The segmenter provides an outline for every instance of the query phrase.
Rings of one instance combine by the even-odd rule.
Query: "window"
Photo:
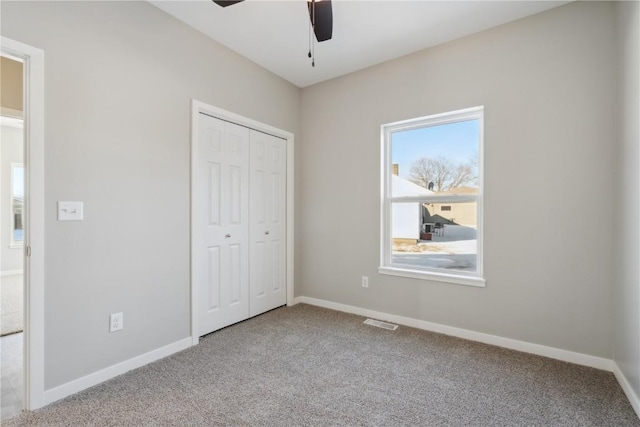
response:
[[[24,238],[23,216],[24,194],[24,166],[20,163],[11,163],[11,197],[12,197],[10,205],[11,231],[11,236],[10,247],[14,248],[23,246]]]
[[[380,273],[479,286],[485,286],[482,271],[482,224],[483,106],[382,125],[381,240],[381,260]]]

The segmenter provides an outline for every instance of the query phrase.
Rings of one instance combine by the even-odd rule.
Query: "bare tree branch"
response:
[[[432,180],[433,174],[429,164],[429,159],[422,157],[414,162],[410,167],[409,178],[410,181],[425,188],[428,188],[429,184]]]
[[[457,188],[465,185],[465,184],[473,182],[474,178],[473,168],[471,164],[458,164],[452,174],[453,178],[448,185],[447,189]]]
[[[435,159],[424,157],[418,159],[411,165],[409,173],[409,180],[425,188],[429,188],[430,183],[433,183],[433,189],[436,191],[444,191],[474,183],[478,180],[475,174],[476,168],[473,158],[469,163],[454,165],[451,161],[441,156]]]

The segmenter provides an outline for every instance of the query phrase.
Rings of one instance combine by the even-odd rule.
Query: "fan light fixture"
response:
[[[331,0],[307,0],[307,5],[310,23],[309,32],[309,49],[308,56],[312,61],[312,66],[315,67],[315,41],[321,42],[332,39],[333,20]],[[222,7],[227,7],[245,0],[214,0],[212,1]],[[313,32],[316,40],[312,40],[311,34]]]
[[[312,61],[312,67],[315,67],[315,41],[322,42],[332,38],[332,29],[333,25],[331,0],[307,0],[307,4],[310,18],[310,26],[309,31],[310,35],[309,40],[309,49],[308,56]],[[312,29],[316,39],[314,41],[311,36]]]

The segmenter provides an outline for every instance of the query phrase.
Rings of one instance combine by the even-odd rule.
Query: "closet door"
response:
[[[198,163],[197,190],[194,199],[194,260],[194,286],[198,286],[199,304],[199,336],[246,319],[249,314],[249,129],[201,114],[200,119]]]
[[[250,168],[251,172],[250,193],[250,261],[250,315],[254,316],[286,304],[286,145],[286,140],[252,130],[250,134]]]

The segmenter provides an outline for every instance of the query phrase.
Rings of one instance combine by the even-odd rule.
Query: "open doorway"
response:
[[[24,65],[21,59],[2,56],[0,66],[0,138],[1,142],[0,163],[0,297],[0,354],[1,358],[0,383],[2,398],[0,413],[0,419],[5,420],[19,413],[24,406],[24,377],[23,373],[24,359],[23,349],[24,325],[24,260],[25,226],[24,216],[25,208],[25,177],[24,98]]]
[[[21,369],[21,381],[12,381],[16,388],[16,400],[7,408],[12,399],[7,399],[3,389],[1,417],[12,411],[24,409],[35,410],[57,399],[56,395],[46,395],[44,385],[44,239],[44,51],[0,35],[0,47],[1,57],[10,59],[22,64],[22,84],[17,86],[17,92],[22,94],[23,164],[24,192],[20,218],[13,218],[13,240],[22,236],[23,294],[23,333],[8,335],[22,338],[23,346],[15,342],[19,356],[10,358],[19,361],[15,369]],[[7,107],[1,109],[4,114],[15,119],[20,118],[19,109]],[[12,203],[6,207],[13,216],[13,209],[20,210],[20,203]],[[7,373],[7,366],[3,360],[2,371]],[[7,230],[7,237],[10,243],[12,232]],[[7,72],[6,68],[0,71],[0,84],[2,75]],[[2,92],[3,98],[7,92],[3,86]],[[0,209],[6,209],[3,200]],[[11,346],[7,344],[2,350],[7,350]],[[5,245],[3,237],[1,245]]]

